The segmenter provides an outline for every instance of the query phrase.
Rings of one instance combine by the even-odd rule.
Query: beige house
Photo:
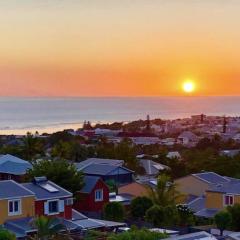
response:
[[[136,182],[135,182],[119,187],[118,189],[118,193],[121,194],[129,194],[135,197],[149,196],[148,195],[148,187],[143,184]]]
[[[200,196],[201,196],[205,195],[206,191],[210,189],[212,185],[227,183],[231,181],[228,177],[224,177],[213,172],[202,172],[204,173],[200,173],[189,175],[185,177],[175,180],[175,182],[177,186],[177,190],[183,194],[187,195]]]

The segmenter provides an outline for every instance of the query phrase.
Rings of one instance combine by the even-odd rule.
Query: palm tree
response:
[[[154,204],[165,207],[166,206],[171,205],[175,205],[178,199],[181,197],[180,193],[176,190],[176,184],[170,182],[170,178],[168,175],[164,174],[163,174],[159,176],[157,180],[157,185],[155,189],[151,188],[149,188],[149,195],[152,200]]]
[[[23,138],[23,142],[22,151],[25,158],[26,159],[32,161],[34,157],[38,154],[42,154],[43,152],[43,145],[41,141],[37,138],[32,135],[32,134],[28,132],[26,136]]]
[[[64,234],[61,232],[68,232],[65,226],[61,223],[59,219],[55,218],[48,218],[44,216],[40,216],[32,221],[31,225],[35,228],[37,229],[37,233],[33,239],[34,240],[49,240],[66,239],[70,239],[72,238],[68,237],[68,234]]]

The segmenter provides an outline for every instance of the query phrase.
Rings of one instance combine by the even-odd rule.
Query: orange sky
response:
[[[240,0],[120,0],[40,0],[9,0],[0,3],[0,31],[1,35],[0,48],[0,95],[5,96],[115,96],[182,95],[181,87],[182,81],[186,78],[192,78],[197,82],[196,95],[240,95],[240,89]]]

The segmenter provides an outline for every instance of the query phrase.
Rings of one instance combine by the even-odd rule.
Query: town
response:
[[[51,134],[28,133],[24,135],[2,135],[0,139],[0,212],[0,239],[108,239],[112,240],[125,239],[229,239],[240,240],[240,117],[208,116],[201,114],[187,118],[173,120],[151,119],[149,115],[145,120],[141,120],[130,122],[117,122],[106,124],[95,124],[85,121],[82,128],[77,130],[69,129]]]

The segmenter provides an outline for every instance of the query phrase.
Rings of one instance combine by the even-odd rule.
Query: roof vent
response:
[[[33,183],[37,184],[41,184],[47,182],[47,180],[48,182],[47,177],[43,176],[39,177],[34,177],[33,182]]]

